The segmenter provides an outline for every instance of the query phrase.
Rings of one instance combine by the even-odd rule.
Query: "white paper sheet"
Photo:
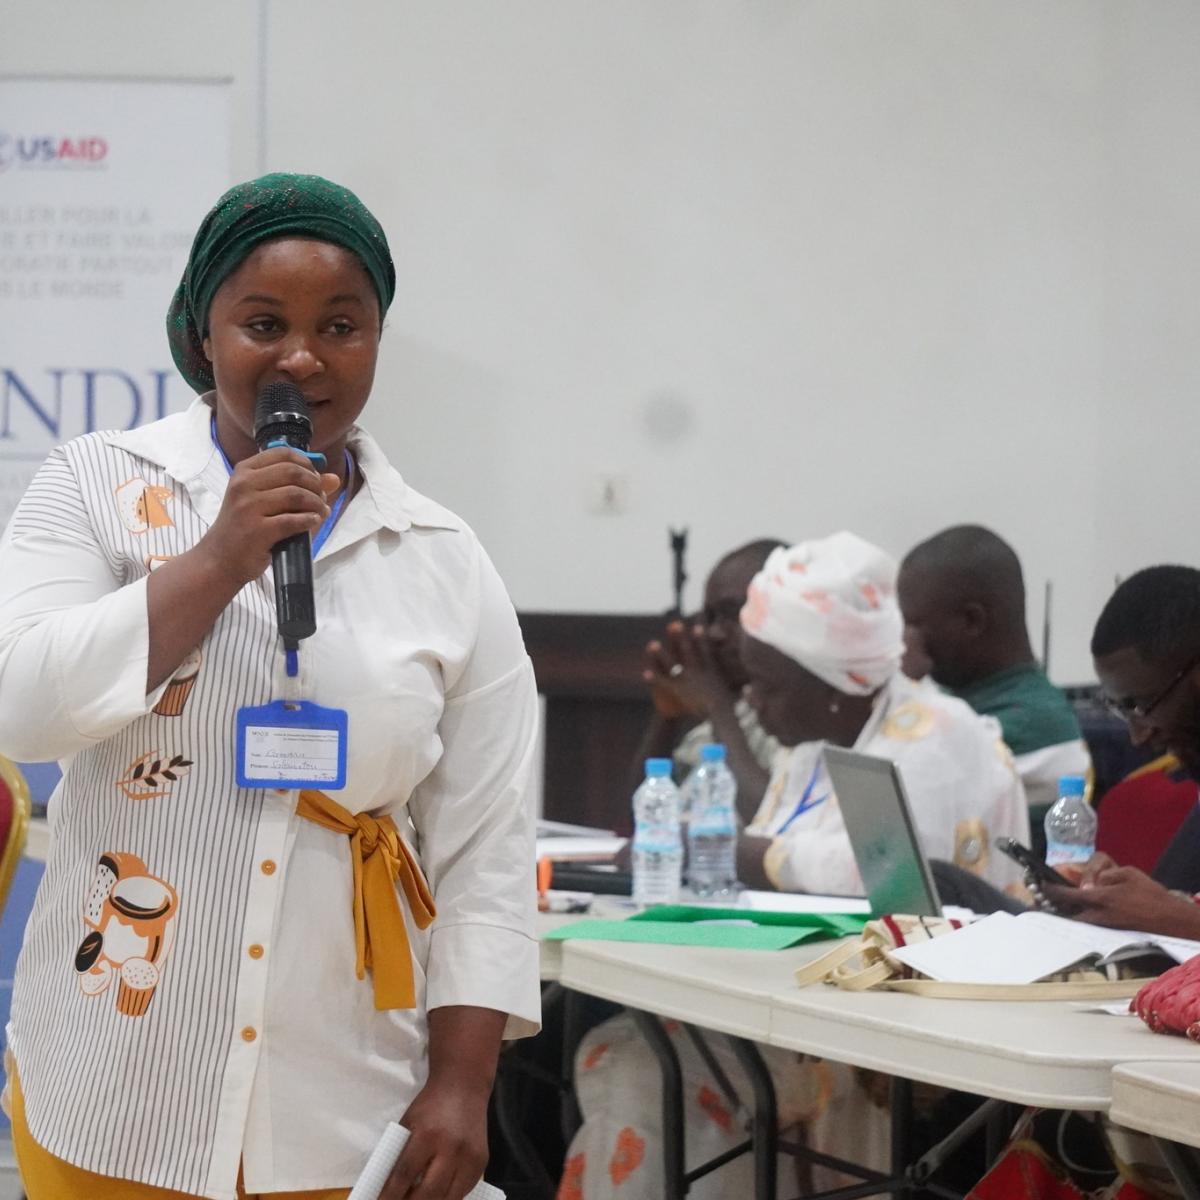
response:
[[[1081,954],[1092,952],[1103,957],[1136,947],[1145,947],[1149,951],[1160,949],[1177,962],[1183,962],[1200,953],[1200,942],[1137,931],[1109,929],[1041,912],[1022,913],[1018,918],[1027,929],[1045,930],[1064,940],[1069,940],[1081,948]]]
[[[536,823],[536,833],[538,837],[605,837],[609,838],[617,836],[614,830],[587,826],[539,818]]]
[[[340,734],[335,729],[286,728],[250,725],[246,727],[245,768],[247,778],[271,781],[298,779],[333,782],[338,778]]]
[[[833,913],[870,914],[870,901],[861,897],[846,897],[746,890],[739,893],[737,904],[741,907],[759,911],[798,913]]]
[[[1200,953],[1200,943],[1131,931],[1111,930],[1039,912],[1024,913],[1014,916],[1000,911],[956,932],[894,951],[895,958],[930,978],[944,982],[1016,984],[1029,983],[1066,969],[1088,957],[1099,959],[1130,947],[1158,947],[1180,962]]]
[[[1156,935],[1153,939],[1154,944],[1161,949],[1178,963],[1186,962],[1200,953],[1200,942],[1184,939]]]
[[[1130,1010],[1128,1001],[1123,1001],[1117,1003],[1073,1006],[1075,1011],[1086,1012],[1122,1017],[1133,1017],[1138,1015]]]
[[[1072,944],[1054,940],[1048,943],[1024,934],[1017,918],[1008,913],[998,912],[952,933],[894,951],[895,958],[930,978],[944,982],[1018,984],[1032,982],[1050,973],[1061,970],[1079,959],[1082,952]]]
[[[536,859],[548,858],[558,861],[576,860],[585,861],[597,860],[602,861],[613,859],[625,845],[628,839],[620,837],[540,837],[536,839]]]
[[[392,1121],[386,1127],[369,1160],[349,1196],[349,1200],[377,1200],[409,1136],[409,1130]],[[505,1200],[505,1194],[499,1189],[481,1180],[467,1195],[466,1200]]]

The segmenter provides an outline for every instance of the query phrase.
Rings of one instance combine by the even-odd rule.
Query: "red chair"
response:
[[[1098,808],[1097,850],[1105,852],[1121,865],[1133,866],[1151,874],[1167,845],[1197,802],[1197,785],[1195,781],[1171,777],[1179,767],[1179,761],[1172,755],[1165,755],[1132,772],[1105,794]]]
[[[30,818],[31,802],[29,789],[22,773],[10,760],[0,755],[0,913],[4,907],[17,865],[23,853]]]

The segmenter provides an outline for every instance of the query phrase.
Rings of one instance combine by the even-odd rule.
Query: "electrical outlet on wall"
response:
[[[587,509],[592,515],[611,516],[622,515],[628,510],[629,490],[629,481],[627,475],[617,472],[606,472],[595,473],[590,479]]]

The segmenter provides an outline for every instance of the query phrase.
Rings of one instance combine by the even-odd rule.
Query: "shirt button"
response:
[[[261,862],[261,870],[264,875],[272,875],[276,870],[276,863],[272,860],[268,859]]]
[[[253,959],[260,959],[264,953],[264,949],[262,945],[258,944],[251,944],[248,948],[248,954]]]
[[[241,1032],[241,1036],[244,1041],[248,1043],[251,1043],[255,1041],[257,1037],[257,1032],[253,1027],[247,1026]]]

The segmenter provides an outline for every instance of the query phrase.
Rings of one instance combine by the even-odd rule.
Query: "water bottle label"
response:
[[[1045,862],[1050,866],[1058,866],[1066,864],[1083,865],[1092,857],[1094,851],[1091,846],[1068,843],[1048,842]]]
[[[701,815],[693,816],[689,824],[690,837],[727,837],[736,834],[736,828],[732,812],[725,810],[712,810]]]
[[[681,852],[681,839],[678,827],[670,825],[639,825],[635,831],[634,848],[636,852],[656,854],[669,854]]]

